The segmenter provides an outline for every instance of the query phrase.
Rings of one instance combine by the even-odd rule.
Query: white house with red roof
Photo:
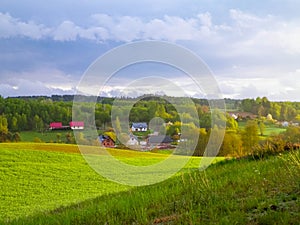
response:
[[[71,121],[69,124],[71,129],[74,130],[80,130],[84,129],[84,122],[82,121]]]

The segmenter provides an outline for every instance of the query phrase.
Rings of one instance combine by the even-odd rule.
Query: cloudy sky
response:
[[[192,51],[204,61],[212,72],[224,97],[237,98],[255,98],[259,96],[266,96],[272,100],[300,100],[300,1],[294,0],[239,1],[227,0],[163,0],[118,1],[80,0],[41,1],[27,0],[0,1],[0,96],[74,94],[83,74],[96,59],[110,50],[121,45],[137,41],[150,40],[164,41],[180,45]],[[121,94],[124,84],[132,84],[144,76],[161,76],[189,91],[189,95],[197,96],[197,90],[191,91],[193,84],[182,73],[164,66],[141,65],[123,70],[108,83],[100,94],[109,96]],[[142,86],[144,82],[136,82]]]

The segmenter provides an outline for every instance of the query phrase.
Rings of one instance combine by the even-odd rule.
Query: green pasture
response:
[[[286,131],[286,128],[282,127],[280,127],[277,125],[266,125],[265,129],[264,130],[264,136],[269,136],[273,134],[279,134]]]
[[[62,142],[66,142],[66,134],[70,132],[71,133],[73,132],[70,130],[58,130],[54,131],[48,130],[44,132],[30,131],[24,131],[20,132],[21,140],[23,142],[34,142],[35,140],[35,138],[39,138],[42,142],[52,143],[61,141]],[[60,135],[59,139],[57,138],[58,134]]]
[[[40,212],[44,212],[55,209],[59,207],[66,206],[97,197],[129,190],[131,187],[115,183],[106,179],[91,169],[82,156],[77,146],[68,144],[32,143],[0,143],[0,220],[7,221],[7,220],[30,216]],[[119,160],[131,165],[140,166],[155,164],[165,159],[168,155],[164,154],[113,149],[109,149],[110,154]],[[197,167],[201,158],[194,158],[189,161],[188,167]],[[97,157],[105,157],[103,152],[99,151]],[[85,148],[95,148],[91,146],[85,146]]]
[[[285,129],[287,128],[281,127],[279,125],[273,124],[265,124],[264,133],[264,137],[271,136],[269,135],[275,134],[279,134],[287,130]],[[246,124],[246,122],[242,121],[240,122],[238,122],[239,129],[243,130],[245,128]]]
[[[201,172],[197,167],[201,158],[192,158],[184,171],[169,179],[153,185],[138,187],[130,187],[112,182],[100,176],[90,168],[80,154],[77,145],[53,144],[16,143],[18,144],[0,144],[0,224],[130,224],[297,224],[300,220],[300,151],[286,153],[282,155],[254,161],[249,159],[232,160],[223,160]],[[166,158],[167,154],[137,152],[124,150],[111,149],[109,153],[124,162],[142,166],[158,162]],[[97,157],[104,156],[101,151]]]

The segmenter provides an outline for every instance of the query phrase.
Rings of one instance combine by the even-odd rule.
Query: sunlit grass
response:
[[[52,210],[58,207],[65,206],[99,196],[105,195],[122,191],[129,190],[130,187],[112,182],[101,176],[92,169],[86,162],[82,156],[77,145],[40,143],[0,143],[0,220],[10,219],[32,215],[38,212]],[[114,157],[126,163],[139,166],[155,164],[165,159],[168,155],[164,154],[114,149],[107,149]],[[105,149],[92,146],[84,146],[84,148],[91,149],[99,154],[97,157],[101,157],[105,154]],[[195,160],[187,165],[189,167],[197,166]]]
[[[235,160],[223,160],[203,171],[198,170],[201,158],[192,157],[184,170],[173,177],[160,183],[143,187],[131,187],[111,182],[97,174],[88,166],[75,145],[47,144],[28,144],[0,144],[0,223],[24,224],[187,224],[297,224],[300,220],[300,152],[296,151],[256,161],[247,159]],[[110,149],[111,153],[125,161],[143,165],[148,159],[152,164],[169,156],[162,154]]]

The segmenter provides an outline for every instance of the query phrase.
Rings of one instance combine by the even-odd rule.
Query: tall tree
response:
[[[0,115],[0,142],[5,142],[9,139],[8,135],[9,135],[8,127],[8,123],[6,117],[2,115]]]
[[[258,121],[258,125],[261,137],[262,136],[264,135],[265,128],[265,125],[264,120],[262,120],[262,119]]]
[[[252,148],[257,144],[258,144],[259,139],[258,132],[258,125],[256,121],[254,120],[249,120],[246,125],[244,129],[244,131],[242,135],[242,139],[244,148],[245,149],[245,153],[248,154],[252,152]]]

